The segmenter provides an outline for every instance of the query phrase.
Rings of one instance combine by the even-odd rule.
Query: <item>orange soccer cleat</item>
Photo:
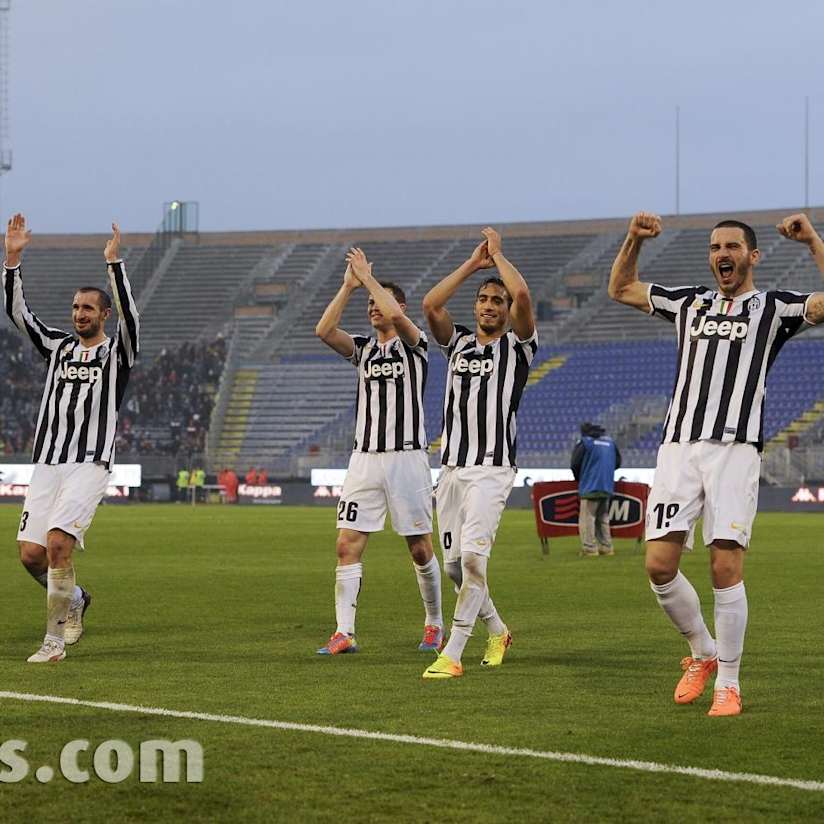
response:
[[[701,659],[695,659],[688,656],[681,660],[681,667],[684,672],[676,687],[674,694],[675,704],[690,704],[703,694],[708,680],[717,670],[717,658]]]
[[[725,687],[714,691],[713,702],[711,707],[707,714],[712,717],[729,716],[735,716],[741,714],[742,708],[741,696],[735,687]]]
[[[322,655],[335,655],[351,653],[355,653],[360,651],[354,636],[339,632],[335,632],[325,646],[317,650],[317,654]]]
[[[437,653],[441,652],[445,645],[445,634],[442,627],[435,625],[425,625],[423,638],[418,646],[418,650],[423,651],[433,651]]]

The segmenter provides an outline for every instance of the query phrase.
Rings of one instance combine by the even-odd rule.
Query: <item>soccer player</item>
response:
[[[711,675],[717,672],[709,716],[733,716],[742,712],[739,672],[748,612],[742,568],[757,505],[763,430],[762,422],[766,374],[782,346],[797,333],[824,320],[824,294],[780,290],[760,291],[754,286],[753,271],[760,257],[754,230],[742,222],[724,219],[711,231],[708,261],[717,289],[694,286],[673,289],[638,281],[637,263],[643,242],[661,233],[661,218],[643,211],[632,218],[626,238],[613,265],[608,291],[611,298],[675,324],[678,342],[677,378],[667,416],[648,505],[646,531],[646,570],[658,602],[691,647],[673,698],[677,704],[690,704],[702,694]],[[695,522],[703,516],[703,540],[708,547],[715,606],[715,639],[705,625],[697,592],[678,568],[683,547],[691,547]],[[804,214],[794,214],[776,226],[782,236],[807,245],[820,271],[824,274],[824,244]]]
[[[83,548],[84,536],[108,485],[114,449],[118,410],[138,351],[138,314],[120,255],[120,229],[112,223],[113,235],[104,250],[112,292],[119,314],[117,333],[107,338],[104,324],[111,315],[111,297],[98,287],[81,287],[74,296],[71,313],[74,335],[46,326],[27,306],[23,288],[20,257],[32,238],[22,214],[16,214],[8,223],[5,239],[6,257],[2,277],[5,310],[17,328],[28,337],[49,366],[38,418],[32,459],[35,466],[24,504],[17,538],[21,561],[29,573],[47,590],[47,627],[42,647],[27,660],[32,663],[56,662],[65,659],[65,645],[77,643],[83,631],[83,617],[92,599],[76,582],[72,556],[75,545]]]
[[[406,301],[403,291],[393,283],[378,283],[362,250],[354,247],[348,254],[343,283],[316,326],[316,333],[324,342],[358,368],[358,381],[354,445],[337,510],[337,562],[335,591],[336,631],[317,654],[334,655],[359,651],[355,636],[355,617],[363,570],[362,559],[370,534],[382,530],[388,508],[395,533],[405,538],[410,552],[426,614],[421,650],[439,650],[444,643],[441,598],[441,572],[432,548],[432,486],[424,424],[423,397],[428,367],[427,336],[405,315]],[[363,285],[369,294],[367,312],[374,334],[367,337],[351,335],[339,328],[340,318],[354,291]]]
[[[436,493],[439,533],[447,573],[457,587],[458,597],[449,641],[437,659],[424,673],[423,678],[444,679],[463,675],[461,657],[478,616],[485,623],[489,634],[482,667],[500,666],[512,636],[497,612],[487,586],[487,566],[499,522],[516,475],[516,413],[538,343],[530,294],[524,278],[501,252],[501,234],[489,227],[482,231],[484,238],[467,261],[433,288],[424,298],[423,308],[435,340],[442,346],[448,359],[442,440],[442,471]],[[477,291],[474,308],[475,332],[454,323],[445,305],[461,285],[477,271],[497,267],[500,277],[485,276]]]

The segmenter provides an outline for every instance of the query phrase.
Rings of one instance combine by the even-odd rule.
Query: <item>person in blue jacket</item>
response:
[[[614,555],[610,531],[609,518],[609,502],[614,489],[614,473],[621,465],[621,455],[614,441],[606,434],[602,426],[588,422],[581,424],[581,438],[574,447],[571,460],[571,467],[575,478],[579,484],[580,509],[579,514],[579,533],[582,547],[581,556]]]

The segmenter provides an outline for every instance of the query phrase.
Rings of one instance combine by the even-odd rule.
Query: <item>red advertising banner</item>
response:
[[[548,551],[548,539],[554,537],[578,535],[579,502],[577,481],[536,482],[532,488],[532,498],[537,530],[545,555]],[[615,484],[615,491],[610,502],[610,527],[613,537],[642,539],[644,532],[647,498],[650,489],[646,484],[620,481]]]

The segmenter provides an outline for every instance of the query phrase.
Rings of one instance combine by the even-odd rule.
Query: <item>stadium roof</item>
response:
[[[448,224],[433,226],[381,227],[356,227],[336,229],[241,231],[223,232],[200,232],[199,239],[205,245],[224,245],[302,243],[338,243],[351,239],[360,242],[384,240],[404,240],[473,237],[478,236],[484,224]],[[801,207],[788,207],[784,209],[729,211],[663,217],[665,229],[710,228],[721,219],[734,218],[758,226],[773,224],[790,214],[805,211],[814,223],[821,224],[824,220],[824,207],[816,207],[805,210]],[[524,236],[592,234],[621,231],[626,227],[629,216],[617,218],[602,218],[578,220],[495,223],[507,236]],[[42,234],[35,237],[38,248],[87,248],[105,244],[110,234]],[[130,246],[147,245],[153,236],[148,233],[129,234],[127,227],[122,228]]]

